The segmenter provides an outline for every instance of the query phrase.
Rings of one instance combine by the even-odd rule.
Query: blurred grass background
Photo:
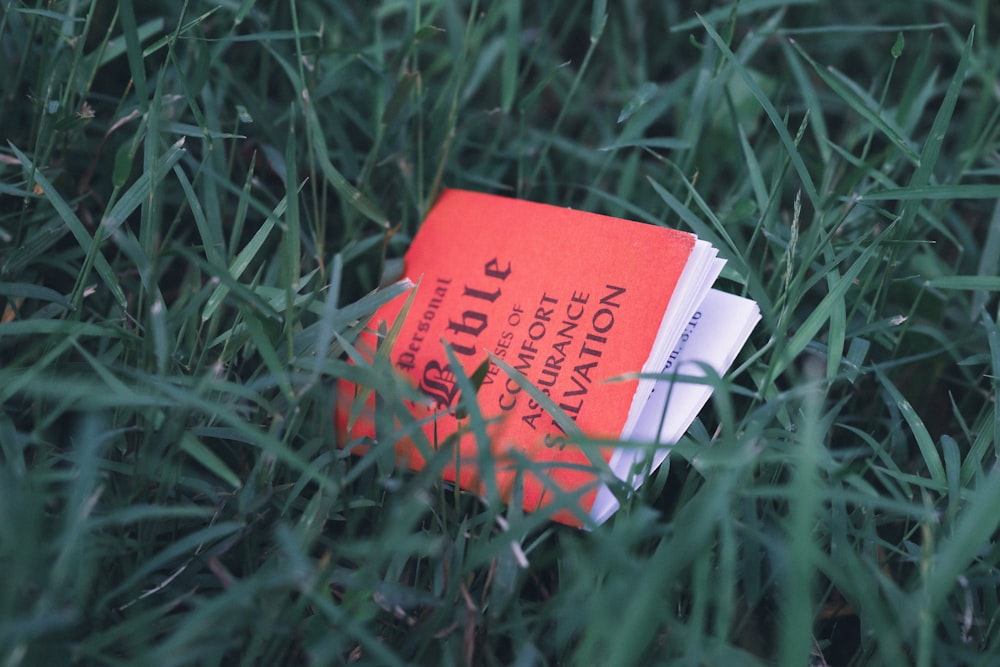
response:
[[[746,665],[995,664],[1000,652],[998,425],[1000,245],[999,6],[986,0],[885,0],[879,3],[746,0],[737,3],[411,0],[270,2],[3,0],[0,28],[0,652],[1,664]],[[720,285],[759,301],[764,318],[736,367],[662,469],[604,527],[580,532],[442,487],[432,472],[397,472],[383,453],[355,459],[336,449],[331,415],[337,378],[358,379],[401,410],[396,380],[342,358],[371,311],[399,290],[375,291],[443,186],[485,190],[687,229],[713,242],[730,261]]]

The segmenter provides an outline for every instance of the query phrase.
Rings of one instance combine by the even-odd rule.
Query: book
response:
[[[640,443],[673,444],[685,433],[712,393],[708,375],[724,376],[760,318],[756,302],[711,288],[726,263],[711,244],[687,232],[587,212],[499,196],[455,189],[444,192],[429,213],[404,256],[404,278],[414,283],[414,292],[395,298],[377,310],[356,343],[356,351],[371,361],[380,345],[382,357],[418,391],[406,405],[423,436],[399,437],[399,428],[389,429],[393,443],[376,440],[376,401],[369,390],[342,380],[335,414],[341,445],[361,455],[373,446],[394,446],[397,465],[420,470],[438,447],[449,447],[452,456],[441,475],[465,490],[484,495],[488,484],[507,503],[516,492],[524,510],[538,510],[558,500],[551,518],[573,526],[593,526],[606,520],[619,505],[607,483],[607,471],[635,487],[663,461],[669,450]],[[487,443],[471,429],[454,362],[479,384],[473,399],[486,424]],[[390,333],[391,344],[379,339],[379,330]]]

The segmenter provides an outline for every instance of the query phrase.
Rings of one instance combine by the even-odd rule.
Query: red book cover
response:
[[[612,378],[641,371],[649,356],[668,305],[697,239],[693,234],[566,208],[460,190],[445,191],[422,224],[405,256],[405,276],[419,285],[390,355],[392,367],[432,400],[411,404],[414,417],[427,420],[424,430],[430,443],[442,443],[464,424],[454,413],[460,394],[442,341],[447,341],[468,376],[474,373],[492,353],[516,369],[556,403],[590,438],[619,439],[636,394],[637,380],[607,382]],[[496,365],[492,363],[476,397],[487,421],[495,481],[503,499],[508,500],[516,473],[507,455],[515,449],[536,463],[576,464],[545,466],[547,480],[528,474],[523,477],[523,508],[533,511],[551,501],[553,485],[570,492],[580,491],[580,509],[589,511],[597,489],[589,457],[579,448],[565,442],[565,435],[549,414]],[[372,397],[348,432],[351,404],[359,394],[353,385],[341,383],[336,418],[343,445],[375,436],[371,416],[376,404]],[[444,471],[444,478],[476,493],[483,488],[476,465],[479,456],[474,435],[463,433],[454,452],[462,461],[458,480],[454,460]],[[379,309],[357,343],[360,352],[372,358],[379,321],[391,328],[408,297],[403,295]],[[412,441],[394,442],[398,464],[420,470],[425,461]],[[574,525],[581,523],[571,512],[559,512],[553,518]]]

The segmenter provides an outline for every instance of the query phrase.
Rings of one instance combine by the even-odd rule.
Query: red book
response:
[[[589,454],[572,442],[576,429],[590,438],[612,441],[633,436],[658,380],[629,378],[639,373],[661,373],[681,354],[687,330],[723,265],[711,245],[685,232],[565,208],[461,190],[448,190],[442,195],[415,236],[405,258],[405,276],[418,285],[389,356],[394,370],[406,375],[428,400],[409,404],[431,445],[440,445],[463,428],[443,478],[478,494],[484,489],[477,464],[482,454],[459,405],[460,391],[444,345],[446,341],[468,377],[493,357],[514,368],[557,405],[576,428],[564,429],[531,395],[522,382],[491,361],[475,399],[486,421],[493,478],[503,499],[508,501],[516,476],[520,475],[523,507],[531,511],[549,504],[561,491],[576,494],[578,511],[559,510],[552,518],[575,526],[603,520],[617,505],[603,485],[590,457],[600,454],[624,480],[629,471],[614,469],[619,447],[590,447]],[[366,396],[353,385],[341,383],[336,420],[343,444],[362,454],[375,438],[372,417],[376,404],[370,394],[359,419],[350,424],[352,403]],[[727,334],[712,365],[728,367],[759,317],[754,302],[725,295],[740,301],[739,335]],[[375,331],[380,321],[391,328],[408,299],[404,295],[379,308],[356,347],[371,360],[377,343]],[[398,464],[419,470],[426,461],[410,439],[394,442]],[[515,461],[525,457],[538,465],[526,472]],[[680,436],[697,414],[697,408],[680,430]],[[688,385],[706,396],[704,385]],[[607,497],[595,508],[601,489]]]

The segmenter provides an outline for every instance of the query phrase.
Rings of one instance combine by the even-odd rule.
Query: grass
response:
[[[0,16],[0,405],[0,660],[1,664],[813,664],[993,664],[1000,653],[1000,473],[997,469],[1000,253],[997,7],[985,0],[827,3],[758,0],[713,7],[705,3],[451,2],[88,2],[4,0]],[[433,472],[397,472],[384,454],[350,458],[336,448],[332,414],[337,379],[359,380],[399,411],[406,390],[379,369],[344,358],[367,315],[400,290],[372,291],[397,261],[442,186],[486,190],[688,229],[713,242],[729,260],[722,285],[759,301],[764,319],[735,368],[665,464],[607,525],[585,533],[445,488]]]

